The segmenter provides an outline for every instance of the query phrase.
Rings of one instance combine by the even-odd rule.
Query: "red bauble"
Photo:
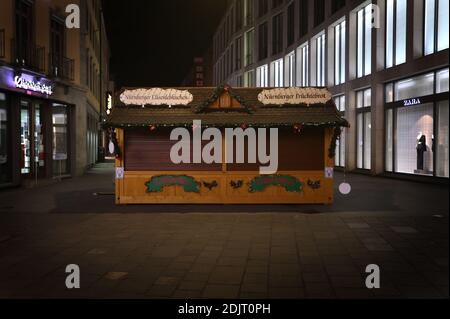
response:
[[[299,134],[299,132],[300,134],[303,128],[303,125],[301,124],[298,124],[294,125],[294,132]]]

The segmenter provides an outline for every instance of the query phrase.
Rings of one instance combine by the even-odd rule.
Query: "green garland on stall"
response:
[[[301,192],[303,189],[303,185],[296,177],[288,175],[264,175],[262,176],[258,176],[251,180],[249,184],[250,185],[249,190],[250,193],[261,192],[265,190],[269,186],[279,186],[284,187],[286,191],[291,192]]]
[[[167,186],[172,186],[176,185],[178,186],[182,186],[185,192],[192,192],[199,193],[201,184],[194,179],[193,177],[185,175],[160,175],[158,176],[153,176],[150,181],[146,182],[145,184],[147,187],[147,192],[162,192],[163,188]]]

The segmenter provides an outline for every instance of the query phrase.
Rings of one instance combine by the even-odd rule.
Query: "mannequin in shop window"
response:
[[[424,152],[428,151],[427,150],[426,140],[426,136],[420,132],[417,138],[417,148],[416,146],[417,154],[417,170],[423,170],[424,168]]]

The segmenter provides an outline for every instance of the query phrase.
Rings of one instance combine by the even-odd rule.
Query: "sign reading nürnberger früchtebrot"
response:
[[[125,90],[120,96],[120,101],[126,105],[186,105],[193,101],[193,95],[186,90],[168,89],[152,88],[150,89],[143,89]]]
[[[327,102],[332,98],[331,93],[327,89],[315,88],[279,88],[273,89],[263,90],[258,96],[258,100],[262,103],[266,105],[274,105],[297,104],[304,104],[309,105],[319,103],[323,104]]]

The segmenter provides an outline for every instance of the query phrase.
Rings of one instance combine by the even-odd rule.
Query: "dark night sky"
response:
[[[226,7],[226,0],[124,0],[120,1],[112,0],[103,0],[103,6],[104,14],[112,56],[111,63],[111,71],[118,87],[123,86],[178,86],[190,68],[194,56],[203,53],[212,43],[212,36],[219,22]]]

